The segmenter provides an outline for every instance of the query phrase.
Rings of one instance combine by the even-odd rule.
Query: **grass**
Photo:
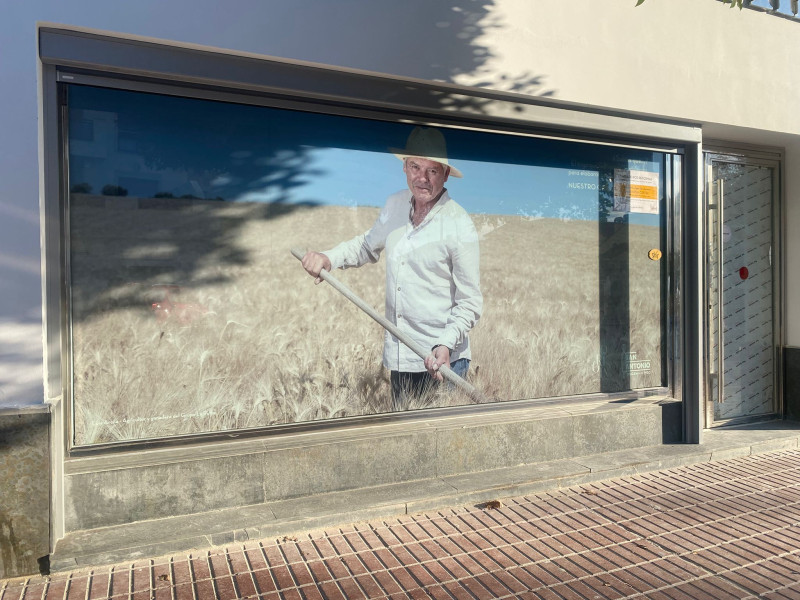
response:
[[[201,203],[176,210],[149,208],[119,210],[136,206],[136,198],[115,199],[74,195],[72,211],[73,357],[76,444],[86,444],[255,427],[392,411],[387,372],[381,367],[382,329],[328,285],[315,286],[289,251],[293,247],[323,249],[366,229],[378,215],[375,208],[320,207],[276,212],[264,205]],[[471,335],[473,344],[471,382],[495,402],[657,386],[661,384],[659,263],[648,260],[646,251],[659,245],[656,227],[629,226],[630,243],[613,260],[627,260],[630,268],[629,322],[618,326],[619,339],[601,339],[599,234],[597,222],[477,215],[473,217],[481,237],[484,314]],[[335,274],[358,294],[381,312],[385,271],[382,262]],[[471,402],[460,394],[442,391],[407,408],[411,410]],[[650,372],[626,375],[621,368],[629,350],[652,363]],[[173,310],[168,315],[151,308],[167,296]]]

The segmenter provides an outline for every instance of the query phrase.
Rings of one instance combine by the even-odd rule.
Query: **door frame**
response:
[[[703,348],[704,362],[703,411],[704,428],[731,426],[739,424],[782,417],[785,410],[783,383],[783,371],[784,319],[785,309],[783,283],[785,276],[783,256],[785,240],[784,221],[782,217],[784,181],[784,152],[782,148],[763,147],[712,141],[703,143],[703,207],[703,241],[702,245],[703,281]],[[707,218],[711,199],[711,166],[714,161],[735,164],[771,167],[773,171],[772,225],[773,237],[773,385],[774,394],[773,412],[756,416],[738,417],[722,420],[714,420],[711,372],[711,357],[709,353],[710,322],[709,317],[709,260],[708,251],[709,235]]]

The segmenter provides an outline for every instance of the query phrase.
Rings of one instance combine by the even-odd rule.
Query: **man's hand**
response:
[[[424,363],[427,370],[431,377],[438,381],[443,381],[443,377],[439,370],[442,365],[450,366],[450,351],[446,346],[440,345],[435,348],[429,356],[425,359]]]
[[[311,276],[315,277],[315,284],[319,284],[322,280],[319,273],[323,270],[330,271],[332,266],[328,257],[324,254],[319,252],[309,251],[304,256],[301,263],[304,268]]]

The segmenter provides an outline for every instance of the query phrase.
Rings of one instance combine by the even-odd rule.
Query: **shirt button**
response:
[[[401,319],[404,317],[400,314],[398,314],[397,318],[400,319]]]
[[[401,291],[401,287],[399,286],[398,285],[397,291]]]

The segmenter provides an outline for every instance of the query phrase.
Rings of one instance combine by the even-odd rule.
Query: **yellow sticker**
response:
[[[655,249],[651,249],[648,253],[649,258],[654,261],[658,261],[662,257],[662,253],[660,249],[654,248]]]

